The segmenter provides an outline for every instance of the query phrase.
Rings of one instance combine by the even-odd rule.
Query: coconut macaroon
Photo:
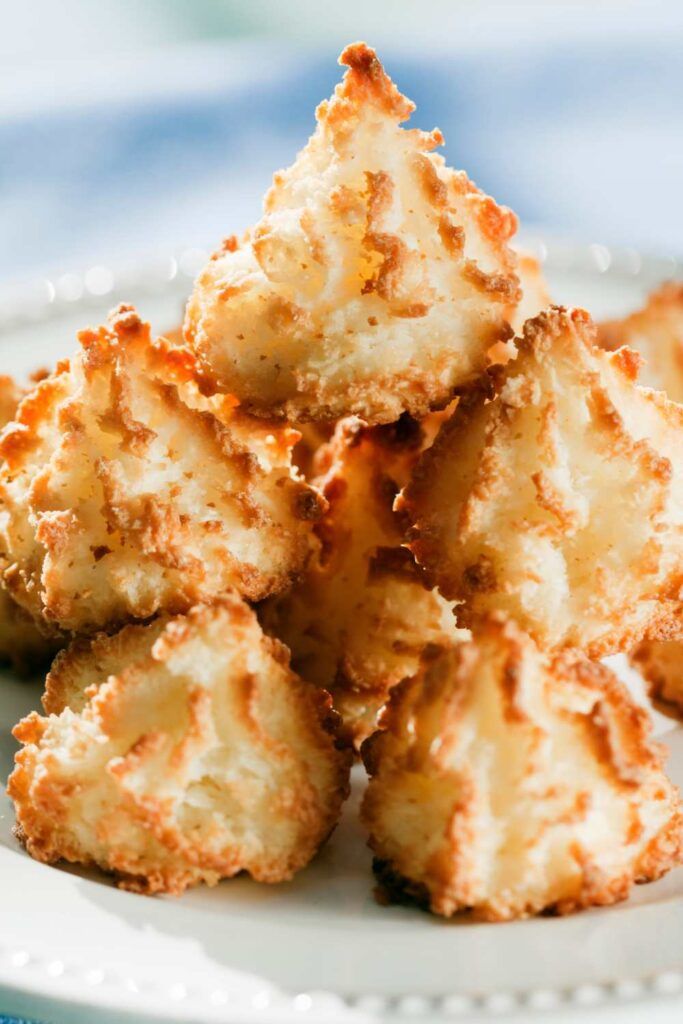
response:
[[[428,590],[409,551],[402,547],[402,525],[392,510],[395,496],[407,479],[420,451],[438,429],[435,413],[424,426],[405,416],[395,424],[370,428],[354,417],[339,422],[331,442],[318,451],[317,464],[322,474],[316,481],[330,505],[327,513],[315,529],[321,545],[302,581],[291,590],[267,602],[260,612],[264,626],[291,647],[293,667],[304,677],[330,690],[347,732],[357,746],[375,728],[377,715],[393,685],[417,670],[420,654],[429,642],[456,640],[464,632],[456,628],[452,607],[437,592]]]
[[[457,600],[459,625],[470,626],[481,615],[499,608],[514,617],[543,647],[576,646],[594,657],[632,648],[642,637],[673,637],[680,627],[676,614],[683,569],[683,477],[680,454],[683,449],[683,408],[636,384],[639,356],[626,348],[610,354],[594,346],[595,330],[585,311],[555,308],[526,323],[517,358],[462,400],[417,468],[400,504],[413,525],[411,548],[447,600]]]
[[[649,694],[659,710],[679,719],[683,716],[683,643],[675,641],[644,640],[630,653],[630,661],[641,673],[646,683]]]
[[[0,580],[0,661],[9,663],[19,672],[26,674],[49,662],[60,644],[53,639],[48,639],[39,632],[33,620],[11,597]],[[19,403],[24,392],[10,376],[0,375],[0,427],[4,427],[14,417]]]
[[[612,351],[626,344],[640,353],[645,361],[641,374],[641,383],[659,390],[664,390],[672,400],[683,403],[683,283],[670,282],[664,285],[650,295],[643,308],[620,320],[610,320],[599,325],[599,340],[604,347]]]
[[[130,306],[119,306],[102,328],[80,332],[80,352],[40,383],[21,402],[14,421],[0,437],[0,543],[4,564],[4,581],[14,599],[46,625],[73,631],[92,631],[163,611],[176,613],[233,588],[255,601],[286,586],[301,571],[309,551],[312,521],[322,513],[322,498],[291,470],[291,448],[299,435],[244,415],[229,396],[206,398],[201,394],[202,379],[191,353],[162,339],[152,340],[149,328]]]
[[[468,908],[487,920],[508,920],[550,910],[565,913],[626,898],[633,883],[654,880],[680,861],[683,824],[678,793],[664,774],[660,747],[651,741],[649,717],[608,669],[575,653],[542,654],[530,638],[500,615],[481,621],[471,642],[430,651],[419,673],[393,690],[379,729],[363,746],[363,756],[371,778],[361,813],[376,857],[375,870],[390,897],[411,897],[444,917]]]
[[[402,128],[415,106],[398,92],[372,49],[358,42],[346,48],[339,59],[349,69],[331,99],[317,107],[317,129],[290,169],[277,173],[265,200],[263,218],[240,240],[229,237],[200,274],[186,312],[185,335],[221,388],[237,395],[247,411],[297,420],[329,420],[356,413],[372,424],[395,421],[404,410],[416,416],[448,403],[455,388],[473,379],[486,366],[488,349],[509,334],[507,321],[519,299],[514,254],[507,244],[517,228],[515,215],[476,188],[463,172],[449,169],[434,149],[444,142],[441,133]]]
[[[15,735],[23,744],[7,787],[16,809],[19,835],[31,855],[44,862],[66,861],[97,866],[115,874],[120,887],[147,893],[178,893],[199,882],[212,885],[243,870],[262,882],[284,881],[306,865],[335,826],[348,790],[350,751],[340,748],[336,732],[338,719],[325,692],[302,681],[289,669],[287,649],[262,634],[252,610],[237,596],[230,595],[211,606],[197,606],[186,615],[145,626],[127,627],[118,638],[97,637],[88,648],[82,644],[60,656],[57,680],[48,681],[49,707],[55,712],[45,719],[34,712],[16,726]]]

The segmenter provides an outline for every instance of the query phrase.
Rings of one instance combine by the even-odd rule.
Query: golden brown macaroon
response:
[[[496,609],[506,611],[544,647],[576,646],[594,657],[631,649],[642,637],[668,635],[676,625],[676,608],[683,579],[683,465],[683,408],[636,384],[639,356],[626,348],[610,354],[594,345],[595,329],[585,311],[554,308],[526,323],[517,359],[502,368],[494,368],[493,387],[485,385],[462,400],[419,465],[399,504],[413,525],[411,548],[447,600],[457,600],[459,625],[470,626],[479,616]]]
[[[486,366],[488,349],[510,333],[507,321],[519,299],[515,256],[507,243],[517,228],[515,215],[476,188],[464,172],[449,169],[434,149],[444,142],[440,132],[401,129],[415,106],[398,92],[372,49],[358,42],[346,48],[339,59],[349,69],[331,99],[318,106],[316,131],[289,170],[278,172],[265,199],[263,218],[240,240],[229,237],[200,274],[186,312],[185,334],[220,387],[236,395],[248,411],[295,420],[333,420],[354,413],[373,424],[395,421],[404,410],[418,417],[449,402],[455,388],[474,378]]]
[[[316,481],[330,506],[316,530],[321,546],[302,581],[291,590],[267,602],[260,612],[266,628],[291,647],[294,670],[332,693],[335,706],[356,746],[376,727],[376,717],[393,685],[416,671],[423,648],[431,642],[455,640],[464,633],[456,628],[452,607],[437,592],[428,590],[409,551],[401,547],[403,527],[393,511],[394,496],[406,481],[422,447],[430,441],[438,428],[439,414],[433,414],[423,426],[405,416],[395,424],[369,428],[356,418],[341,420],[330,443],[319,450],[317,464],[322,475]]]
[[[0,579],[0,662],[9,662],[13,668],[22,674],[28,674],[46,664],[55,653],[59,645],[58,641],[44,637],[37,628],[32,618],[12,599]],[[0,375],[0,427],[4,427],[13,417],[24,392],[10,376]]]
[[[163,339],[153,340],[149,328],[130,306],[120,306],[99,329],[80,332],[80,352],[40,383],[25,398],[0,440],[0,535],[5,583],[13,597],[36,618],[56,628],[81,632],[105,628],[162,611],[176,613],[233,588],[255,601],[286,586],[304,566],[309,550],[312,521],[323,512],[320,496],[292,472],[290,455],[297,433],[244,415],[229,396],[205,398],[195,359],[188,351]]]
[[[502,921],[552,910],[561,914],[626,898],[633,883],[654,880],[681,860],[683,823],[678,792],[663,773],[661,748],[651,740],[649,718],[607,667],[585,660],[576,652],[543,655],[529,637],[501,615],[482,620],[471,642],[431,651],[418,675],[393,689],[378,732],[365,743],[362,753],[371,777],[361,810],[376,858],[375,869],[389,896],[414,899],[444,917],[468,908],[487,920]]]
[[[15,735],[23,744],[7,787],[17,812],[18,834],[33,857],[46,862],[66,861],[96,865],[116,875],[119,886],[144,893],[179,893],[192,884],[214,884],[243,870],[263,883],[286,880],[308,863],[335,825],[348,790],[350,751],[340,748],[336,732],[338,720],[327,693],[301,681],[289,668],[286,648],[262,634],[253,611],[235,594],[208,606],[196,606],[186,615],[145,626],[126,627],[118,637],[100,637],[62,653],[47,690],[48,718],[32,713],[15,728]]]
[[[670,282],[665,284],[650,295],[644,307],[620,320],[607,321],[599,325],[599,340],[601,345],[609,350],[614,350],[626,344],[641,354],[645,361],[640,375],[642,384],[665,391],[672,400],[683,403],[683,283]]]

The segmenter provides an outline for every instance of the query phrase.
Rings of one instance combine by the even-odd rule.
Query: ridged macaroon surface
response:
[[[598,325],[598,340],[605,349],[613,351],[627,344],[642,356],[643,362],[639,376],[641,383],[666,393],[673,400],[683,403],[683,283],[668,282],[651,294],[642,308],[621,319],[606,321]],[[631,661],[644,677],[652,697],[662,709],[679,717],[683,708],[683,643],[675,640],[643,640],[631,654]]]
[[[160,624],[127,627],[118,638],[99,637],[62,654],[47,706],[56,713],[44,718],[33,712],[16,727],[15,736],[23,743],[8,788],[16,808],[19,833],[32,857],[49,862],[60,860],[97,865],[115,874],[120,886],[137,891],[178,893],[197,882],[212,884],[243,870],[264,883],[288,879],[308,862],[336,824],[348,787],[350,754],[337,743],[338,716],[331,711],[329,694],[301,681],[290,671],[286,649],[263,635],[252,611],[236,594]]]
[[[678,793],[664,775],[660,748],[651,741],[649,718],[609,670],[574,653],[543,655],[529,637],[501,615],[482,621],[469,643],[432,651],[418,674],[394,689],[378,730],[363,746],[363,756],[371,778],[361,812],[376,857],[375,870],[390,896],[411,897],[445,917],[467,909],[488,920],[507,920],[550,910],[565,913],[626,898],[633,882],[653,880],[680,861],[683,824]]]
[[[642,636],[669,636],[679,628],[675,612],[683,580],[683,408],[657,392],[637,386],[639,356],[625,348],[609,354],[595,346],[595,328],[585,311],[554,308],[527,322],[517,343],[520,355],[462,400],[430,449],[423,455],[399,504],[412,525],[411,549],[447,599],[458,601],[458,622],[469,627],[482,614],[499,609],[507,612],[544,647],[575,646],[596,657],[631,648]]]
[[[80,332],[80,351],[27,394],[0,440],[0,544],[5,585],[16,600],[44,625],[79,632],[108,628],[161,611],[176,613],[233,587],[255,601],[284,587],[301,570],[308,556],[312,521],[322,513],[322,499],[291,469],[291,449],[297,434],[242,414],[230,396],[204,398],[201,375],[190,352],[152,335],[131,306],[120,306],[100,329]]]
[[[6,588],[0,580],[0,661],[7,661],[22,674],[28,674],[39,667],[49,664],[50,657],[55,654],[59,644],[58,640],[46,638],[38,629],[33,618],[13,600]],[[10,376],[0,374],[0,429],[13,419],[24,392]]]
[[[339,422],[331,442],[317,451],[318,484],[329,505],[327,513],[315,527],[320,546],[300,584],[267,602],[260,612],[266,628],[290,646],[294,667],[304,677],[330,690],[346,729],[357,745],[375,728],[377,716],[392,686],[418,669],[420,654],[430,642],[454,640],[466,633],[456,628],[452,606],[434,590],[429,591],[409,551],[402,547],[402,523],[392,510],[394,500],[424,446],[432,440],[441,417],[433,413],[423,425],[405,416],[397,424],[370,428],[354,417]]]
[[[186,314],[185,335],[221,388],[236,394],[248,411],[296,420],[329,420],[356,413],[370,423],[394,422],[404,410],[417,416],[448,403],[455,388],[476,376],[487,365],[487,350],[510,333],[507,322],[520,300],[514,254],[507,244],[517,227],[514,215],[475,187],[464,172],[451,170],[434,150],[443,140],[440,133],[401,128],[414,108],[389,79],[373,50],[359,42],[346,48],[339,61],[349,69],[331,99],[318,106],[316,131],[290,168],[277,174],[264,202],[264,217],[240,240],[229,237],[198,277]]]
[[[146,658],[155,642],[170,620],[167,616],[159,616],[151,622],[129,624],[112,634],[101,632],[89,637],[77,637],[55,657],[45,679],[45,688],[41,700],[46,715],[59,715],[67,709],[75,713],[81,713],[105,681],[111,676],[118,675],[127,665]]]

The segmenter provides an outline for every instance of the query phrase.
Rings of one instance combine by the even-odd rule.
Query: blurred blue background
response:
[[[590,241],[630,245],[666,254],[683,253],[683,217],[680,193],[683,176],[683,4],[669,2],[493,3],[463,0],[347,0],[343,3],[206,0],[32,0],[4,8],[0,50],[0,276],[2,282],[48,270],[61,272],[189,246],[205,247],[254,220],[273,170],[290,162],[312,129],[314,108],[338,80],[337,54],[346,42],[363,37],[377,48],[392,77],[419,106],[413,122],[426,129],[438,125],[446,133],[446,155],[499,200],[513,206],[525,225]]]
[[[664,255],[683,256],[683,3],[673,0],[494,3],[485,0],[136,0],[27,0],[3,4],[0,37],[0,287],[44,273],[67,275],[93,265],[113,266],[149,256],[212,246],[225,234],[242,229],[258,215],[261,196],[275,168],[288,164],[312,130],[314,108],[339,79],[336,56],[346,43],[362,37],[375,46],[400,88],[418,103],[415,124],[445,131],[447,157],[501,201],[513,206],[527,230],[563,234],[583,241],[625,245]]]

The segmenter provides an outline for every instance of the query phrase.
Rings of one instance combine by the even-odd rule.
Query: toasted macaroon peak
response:
[[[120,886],[137,891],[179,893],[191,884],[216,882],[244,870],[260,881],[275,882],[288,879],[308,862],[336,824],[348,789],[350,753],[340,748],[336,735],[338,716],[331,711],[329,695],[297,678],[289,668],[286,649],[262,635],[254,614],[238,596],[227,595],[212,606],[196,606],[187,614],[160,623],[126,628],[117,638],[96,637],[87,647],[81,643],[60,655],[58,685],[48,689],[49,718],[32,713],[15,728],[15,736],[24,744],[7,788],[16,808],[19,834],[31,855],[46,862],[67,861],[96,865],[115,874]]]
[[[27,394],[0,439],[0,536],[5,582],[12,596],[36,618],[57,629],[87,632],[150,616],[160,610],[175,613],[234,587],[249,599],[260,599],[285,586],[301,569],[308,555],[312,521],[322,513],[321,497],[291,471],[291,448],[299,435],[245,415],[230,396],[204,397],[204,381],[191,352],[162,338],[156,340],[131,306],[115,309],[104,326],[79,333],[80,351]]]
[[[683,403],[683,282],[667,282],[649,296],[643,308],[621,319],[610,320],[599,325],[599,341],[602,346],[612,351],[626,344],[637,351],[645,360],[641,373],[641,383],[659,390],[664,390],[671,399]]]
[[[550,910],[565,913],[626,898],[632,883],[653,880],[680,861],[683,823],[678,793],[663,773],[660,748],[650,740],[650,720],[607,667],[583,659],[577,652],[543,655],[530,638],[502,616],[493,616],[479,622],[472,641],[444,649],[433,648],[418,674],[393,690],[379,730],[363,746],[363,756],[371,778],[361,813],[376,857],[375,870],[390,896],[413,897],[436,913],[448,916],[466,908],[489,920],[507,920]]]
[[[316,464],[321,474],[316,480],[330,507],[315,529],[320,546],[299,585],[266,602],[260,613],[265,627],[291,648],[293,666],[303,677],[329,689],[346,730],[357,746],[375,728],[378,714],[392,686],[417,670],[421,653],[428,643],[454,641],[465,633],[456,628],[452,606],[435,591],[427,588],[410,552],[402,546],[402,524],[393,511],[394,500],[421,451],[437,431],[439,414],[432,414],[423,425],[405,416],[395,424],[369,428],[355,417],[340,421],[330,442],[317,451]]]
[[[462,400],[421,460],[399,504],[413,526],[410,547],[447,599],[463,602],[458,608],[459,624],[469,626],[481,615],[498,608],[508,613],[543,646],[577,646],[594,657],[629,649],[642,637],[670,631],[683,577],[683,478],[680,455],[683,445],[683,409],[659,393],[636,385],[639,357],[626,347],[610,354],[595,346],[595,328],[586,312],[556,307],[527,322],[518,344],[519,356]]]
[[[316,131],[289,169],[277,173],[265,200],[263,218],[241,239],[229,237],[200,274],[186,312],[185,335],[220,388],[236,394],[246,409],[257,414],[285,416],[292,421],[329,420],[356,413],[372,424],[395,421],[404,410],[417,416],[448,403],[455,388],[475,378],[486,366],[490,348],[510,335],[507,322],[520,298],[513,251],[507,245],[517,226],[514,215],[475,187],[464,172],[451,170],[433,150],[444,142],[440,133],[401,128],[414,108],[387,76],[373,50],[359,42],[346,48],[339,60],[349,69],[331,99],[318,106]]]

